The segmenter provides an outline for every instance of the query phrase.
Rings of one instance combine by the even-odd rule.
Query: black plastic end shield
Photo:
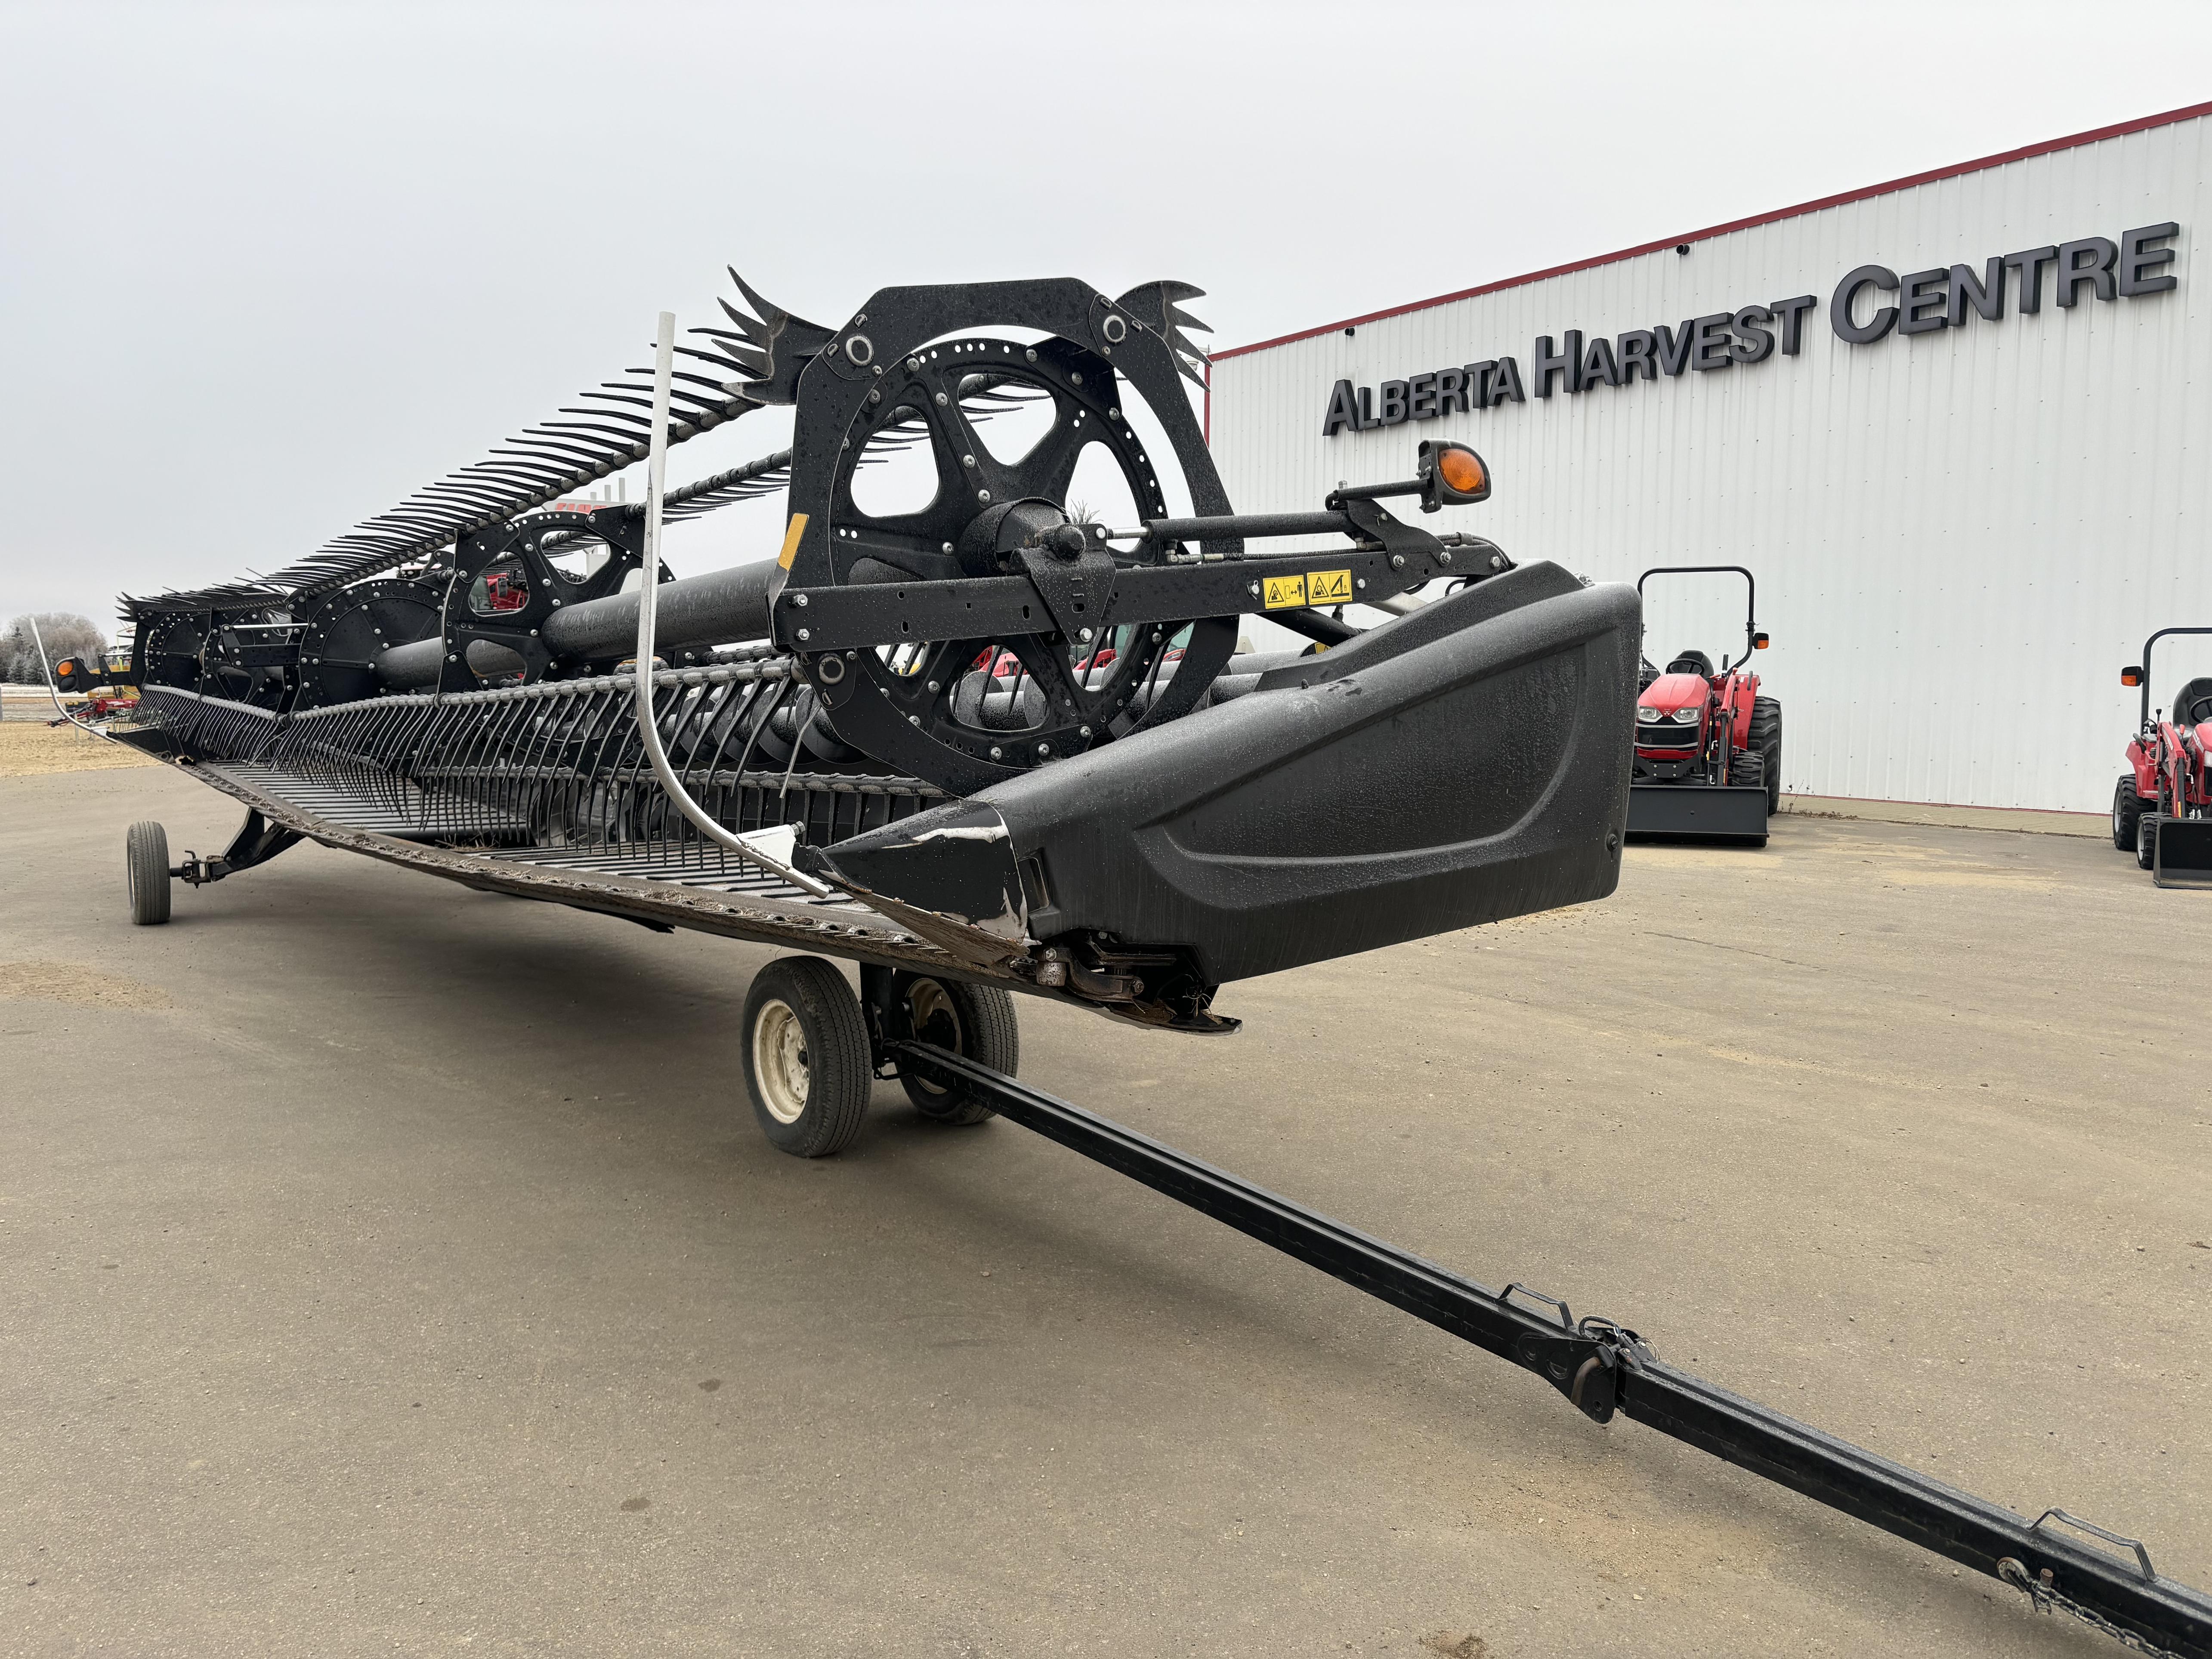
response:
[[[1316,660],[1313,682],[1260,691],[1033,773],[895,826],[902,871],[880,870],[878,890],[919,903],[945,878],[924,873],[926,836],[988,807],[1012,838],[988,849],[999,881],[1016,867],[1035,938],[1077,936],[1184,954],[1214,984],[1605,896],[1615,887],[1627,802],[1639,603],[1627,586],[1587,587],[1554,565],[1517,569],[1423,610],[1418,628],[1382,629]],[[861,858],[891,854],[890,829],[827,848],[829,861],[857,878]]]
[[[1768,837],[1768,794],[1764,787],[1683,784],[1635,784],[1631,790],[1627,829],[1631,839],[1679,839],[1763,845]]]
[[[801,848],[797,860],[800,867],[1016,943],[1027,942],[1026,908],[1006,827],[992,806],[974,799],[946,805],[823,849]]]

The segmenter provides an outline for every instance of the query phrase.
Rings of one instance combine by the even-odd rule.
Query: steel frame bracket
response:
[[[305,838],[301,832],[267,820],[257,809],[248,807],[246,820],[222,854],[213,859],[203,859],[188,848],[183,863],[169,870],[169,875],[197,888],[268,861]]]

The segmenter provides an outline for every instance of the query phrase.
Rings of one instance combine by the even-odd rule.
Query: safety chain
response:
[[[2038,1610],[2047,1613],[2056,1607],[2106,1635],[2130,1650],[2158,1659],[2180,1659],[2172,1650],[2158,1646],[2136,1633],[2118,1626],[2096,1611],[2074,1600],[2055,1588],[2051,1571],[2045,1568],[2040,1576],[2031,1576],[2022,1562],[2007,1556],[1997,1564],[1999,1578],[2026,1593]]]

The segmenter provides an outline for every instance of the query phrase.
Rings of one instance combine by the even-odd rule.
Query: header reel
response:
[[[307,562],[251,583],[132,602],[144,650],[163,665],[145,741],[203,763],[247,765],[271,788],[295,774],[385,833],[616,871],[743,867],[817,901],[826,884],[983,974],[1182,1030],[1221,1030],[1207,1005],[1226,981],[1605,893],[1617,878],[1636,599],[1541,565],[1520,569],[1480,537],[1431,533],[1387,509],[1407,497],[1425,514],[1485,499],[1490,473],[1464,445],[1425,445],[1410,477],[1335,489],[1308,511],[1241,515],[1231,507],[1183,383],[1196,362],[1182,284],[1149,283],[1115,299],[1067,278],[879,290],[837,329],[806,322],[738,283],[746,303],[684,353],[702,372],[610,384],[596,407],[541,426]],[[616,502],[574,513],[561,493],[653,452],[626,436],[672,395],[667,443],[772,403],[795,406],[791,448],[655,495],[665,519],[781,489],[789,502],[781,556],[656,584],[647,683],[637,684],[647,510]],[[1328,654],[1234,654],[1247,613],[1329,643]],[[1425,607],[1407,596],[1439,580],[1460,590]],[[1371,630],[1343,617],[1358,605],[1387,613]]]
[[[1087,450],[1097,447],[1148,521],[1169,516],[1161,463],[1146,452],[1122,405],[1141,397],[1167,434],[1173,465],[1199,511],[1224,512],[1228,503],[1178,380],[1178,357],[1162,334],[1077,283],[1043,282],[961,289],[892,289],[878,295],[801,380],[786,581],[790,638],[822,696],[825,716],[849,743],[951,790],[971,791],[1176,717],[1194,706],[1236,648],[1237,619],[1203,611],[1132,622],[1114,615],[1117,574],[1133,568],[1165,568],[1182,554],[1173,542],[1115,550],[1103,523],[1072,521],[1069,491]],[[1030,603],[1001,618],[1011,626],[922,631],[898,607],[915,584],[1014,580],[1030,589]],[[854,493],[856,474],[891,444],[925,447],[934,493],[912,511],[872,513]],[[805,612],[821,586],[877,597],[880,628],[868,642],[817,653]],[[988,423],[1012,406],[1048,404],[1050,423],[1020,454]],[[1018,326],[1035,340],[961,331],[978,325]]]

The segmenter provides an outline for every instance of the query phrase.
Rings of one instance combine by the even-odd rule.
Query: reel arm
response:
[[[1398,520],[1368,499],[1347,498],[1338,511],[1276,514],[1228,514],[1156,520],[1136,530],[1103,531],[1097,540],[1139,540],[1159,547],[1334,533],[1353,538],[1349,550],[1221,556],[1187,555],[1170,563],[1116,567],[1095,627],[1305,609],[1310,605],[1367,604],[1401,597],[1440,576],[1480,580],[1510,567],[1501,553],[1455,563],[1455,548],[1443,538]],[[779,647],[805,655],[902,641],[963,638],[980,633],[1031,631],[1052,607],[1033,574],[865,586],[786,587],[775,604],[770,632]],[[1312,594],[1311,574],[1330,578],[1326,593]]]

